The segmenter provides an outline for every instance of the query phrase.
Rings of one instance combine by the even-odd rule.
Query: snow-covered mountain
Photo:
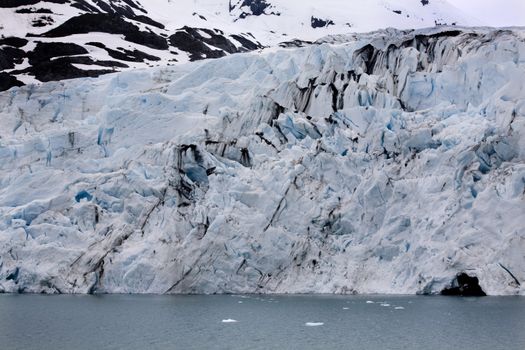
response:
[[[21,87],[0,93],[0,291],[84,293],[92,292],[183,293],[247,292],[426,293],[476,293],[478,284],[488,294],[525,294],[525,30],[468,29],[445,27],[437,29],[413,31],[392,30],[325,38],[322,43],[294,49],[277,49],[262,53],[248,53],[167,67],[123,72],[92,79],[69,80]],[[267,11],[285,13],[279,6],[261,9]]]
[[[429,27],[438,24],[476,24],[443,0],[322,0],[116,0],[5,0],[0,2],[0,90],[29,83],[99,75],[125,69],[165,65],[207,58],[217,58],[228,54],[253,50],[286,42],[290,45],[299,45],[305,41],[312,41],[329,34],[368,31],[386,27],[407,28]]]

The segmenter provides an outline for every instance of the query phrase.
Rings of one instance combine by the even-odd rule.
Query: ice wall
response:
[[[331,37],[307,48],[279,50],[264,54],[237,54],[226,58],[165,68],[124,72],[95,79],[82,79],[16,88],[0,94],[0,292],[89,293],[437,293],[453,284],[456,274],[475,275],[486,294],[525,294],[525,160],[525,30],[504,30],[442,28],[416,31],[381,31],[369,34]]]

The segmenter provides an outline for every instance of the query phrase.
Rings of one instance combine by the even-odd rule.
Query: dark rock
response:
[[[54,22],[53,18],[49,16],[42,16],[32,21],[32,26],[35,27],[42,27],[53,24]]]
[[[35,76],[35,78],[43,82],[85,77],[96,77],[105,74],[115,72],[115,67],[123,68],[127,68],[128,66],[122,63],[115,61],[98,61],[86,56],[75,56],[71,57],[61,57],[48,61],[40,61],[35,64],[34,65],[23,70],[13,71],[12,74],[21,74],[26,73]],[[75,62],[76,64],[95,65],[106,67],[112,67],[109,69],[83,70],[74,66]]]
[[[72,7],[79,9],[83,11],[94,13],[98,13],[99,11],[98,9],[90,4],[83,0],[79,0],[71,4]]]
[[[142,7],[139,2],[132,0],[121,0],[125,3],[129,6],[129,7],[142,12],[145,13],[147,12]],[[96,1],[100,1],[102,0],[98,0]],[[109,2],[112,3],[114,2]]]
[[[250,10],[253,15],[258,16],[264,14],[266,9],[271,6],[271,4],[264,0],[244,0],[241,6],[241,7],[246,6],[250,7]]]
[[[38,9],[34,8],[23,8],[15,11],[16,13],[23,14],[43,13],[49,14],[53,14],[53,12],[49,9],[42,8]]]
[[[0,1],[0,8],[12,8],[29,5],[34,5],[42,1],[43,0],[4,0]],[[68,0],[47,0],[45,1],[51,3],[64,4],[69,2],[69,0]]]
[[[16,64],[22,63],[24,58],[26,54],[23,50],[9,46],[5,46],[0,49],[0,70],[10,69],[14,68]]]
[[[119,2],[115,1],[94,0],[94,3],[104,12],[111,14],[117,14],[127,18],[134,16],[133,6],[137,9],[141,7],[137,7],[135,3],[131,2],[132,7],[128,4],[122,6]]]
[[[298,40],[300,39],[295,39],[291,41],[283,42],[279,43],[279,46],[285,48],[292,48],[308,46],[313,44],[314,43],[310,41]]]
[[[314,28],[319,28],[326,27],[336,24],[331,20],[327,19],[325,20],[311,16],[311,27]]]
[[[180,49],[189,53],[191,61],[198,60],[206,58],[217,58],[225,56],[224,52],[220,50],[212,50],[200,40],[189,33],[185,31],[179,31],[169,37],[170,44]]]
[[[263,47],[259,44],[239,35],[232,35],[233,38],[242,44],[242,48],[237,48],[221,31],[201,28],[184,27],[169,37],[170,44],[180,50],[188,52],[192,61],[207,58],[217,58],[225,56],[227,52],[228,54],[253,50]],[[206,36],[201,35],[199,31],[205,32]],[[210,46],[217,48],[217,50],[211,49]]]
[[[225,37],[223,32],[219,32],[204,28],[199,30],[201,30],[211,37],[210,38],[204,37],[198,34],[196,30],[192,30],[192,34],[196,37],[200,37],[201,40],[210,45],[218,48],[228,53],[234,53],[238,51],[235,45]]]
[[[249,16],[273,15],[280,16],[280,13],[276,11],[270,11],[274,6],[266,0],[238,0],[233,6],[230,0],[229,9],[230,14],[235,8],[250,8],[245,11],[241,10],[243,11],[239,16],[240,19],[243,19]]]
[[[429,38],[451,37],[456,37],[463,33],[459,30],[449,30],[447,31],[443,31],[433,34],[428,35]]]
[[[199,14],[195,12],[191,15],[193,16],[197,16],[201,19],[207,21],[206,17]]]
[[[127,18],[136,20],[140,22],[157,26],[162,26],[160,23],[156,22],[145,16],[136,14],[135,11],[139,11],[145,14],[146,12],[138,2],[131,0],[110,1],[104,0],[92,0],[94,4],[90,3],[85,0],[75,0],[71,5],[71,6],[90,13],[104,13],[121,16]]]
[[[126,21],[122,18],[115,14],[97,13],[99,14],[84,14],[71,18],[59,26],[41,35],[44,37],[64,37],[74,34],[78,34],[94,32],[103,32],[113,34],[124,34],[125,40],[155,49],[164,50],[168,49],[168,45],[166,39],[152,32],[140,31],[138,27]]]
[[[464,273],[459,273],[456,277],[452,282],[450,287],[443,289],[441,292],[442,295],[453,296],[486,296],[486,294],[479,285],[479,281],[477,277],[472,277]]]
[[[38,42],[34,50],[28,53],[29,63],[33,65],[48,61],[54,57],[77,55],[86,54],[89,52],[85,48],[76,44],[70,43],[66,43]]]
[[[132,50],[134,51],[123,49],[125,48],[119,48],[121,51],[114,50],[106,47],[104,44],[96,42],[91,42],[86,44],[89,45],[101,48],[107,51],[110,56],[115,59],[132,62],[144,62],[144,60],[156,61],[160,61],[160,58],[143,52],[136,49]]]
[[[0,45],[4,45],[11,46],[19,48],[25,46],[28,42],[28,40],[22,38],[14,37],[8,37],[4,38],[1,38],[0,41]]]
[[[163,24],[159,23],[148,17],[143,15],[137,15],[139,16],[134,16],[129,18],[142,23],[151,25],[160,29],[165,29],[165,27]]]
[[[9,74],[4,72],[0,72],[0,91],[4,91],[16,86],[23,86],[24,84],[18,80],[13,76]]]
[[[12,8],[27,5],[33,5],[41,1],[39,0],[2,0],[4,1],[0,1],[0,8]]]
[[[263,47],[259,42],[255,43],[252,41],[240,35],[234,35],[236,34],[230,36],[236,40],[248,51],[256,50],[261,48]]]

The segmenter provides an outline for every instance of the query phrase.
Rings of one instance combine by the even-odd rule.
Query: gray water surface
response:
[[[495,297],[473,298],[405,296],[165,296],[106,295],[88,296],[0,295],[0,350],[21,349],[70,349],[74,350],[93,349],[366,349],[488,349],[525,350],[525,297]],[[325,323],[316,327],[305,326],[307,322]],[[226,319],[235,319],[237,323],[222,323]]]

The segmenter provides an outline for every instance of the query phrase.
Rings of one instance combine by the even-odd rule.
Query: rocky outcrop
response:
[[[36,84],[46,81],[56,81],[80,77],[93,77],[108,73],[131,69],[165,66],[197,60],[223,57],[235,53],[258,50],[268,47],[308,45],[321,37],[331,34],[368,31],[386,27],[418,28],[447,23],[469,24],[454,7],[443,1],[423,5],[410,0],[383,1],[370,3],[341,0],[330,0],[321,4],[315,0],[294,1],[282,0],[221,0],[216,2],[187,0],[167,1],[121,0],[30,0],[26,1],[3,1],[0,5],[0,17],[5,18],[0,25],[0,72],[6,73],[21,84]],[[31,64],[38,52],[33,50],[42,43],[60,45],[76,44],[87,52],[79,53],[61,51],[63,55],[38,59],[38,65]],[[2,90],[13,86],[14,80],[2,84]]]
[[[8,16],[15,17],[20,24],[26,21],[31,23],[33,30],[25,34],[20,26],[9,28],[10,32],[19,30],[18,34],[0,38],[0,70],[11,76],[1,84],[2,91],[21,84],[61,80],[82,77],[94,77],[124,69],[197,60],[222,57],[228,54],[259,49],[263,47],[252,35],[245,33],[234,33],[230,34],[218,29],[184,27],[167,29],[163,24],[153,19],[139,2],[130,0],[109,2],[100,0],[94,2],[61,0],[44,0],[40,1],[14,2],[3,3],[2,8],[14,9]],[[90,40],[85,34],[98,38],[104,42]],[[61,5],[60,11],[56,11],[57,5]],[[79,38],[85,36],[85,40]]]

